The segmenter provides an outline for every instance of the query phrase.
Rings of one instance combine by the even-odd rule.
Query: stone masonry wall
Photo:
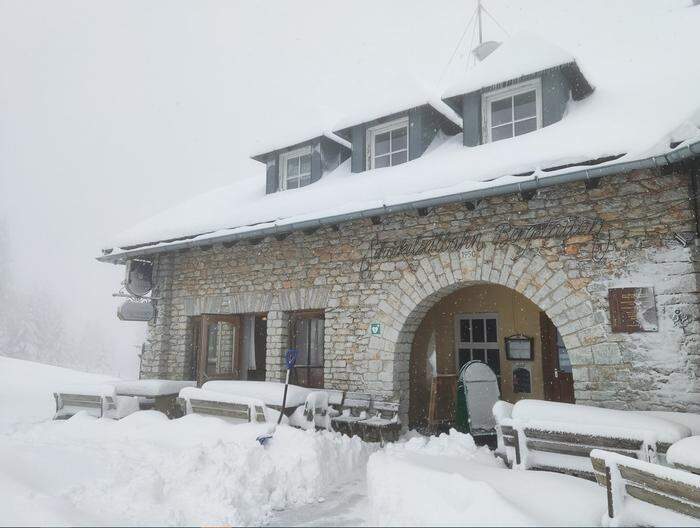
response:
[[[217,244],[210,248],[177,251],[156,257],[154,269],[158,315],[149,325],[150,354],[142,359],[142,377],[192,378],[191,316],[206,313],[268,312],[267,379],[282,379],[289,310],[325,309],[325,387],[368,391],[398,400],[407,410],[410,350],[413,334],[426,311],[439,299],[458,288],[477,282],[501,283],[522,293],[550,315],[562,335],[574,365],[576,402],[622,408],[700,410],[700,296],[698,292],[698,253],[688,175],[638,172],[604,179],[597,188],[588,189],[581,183],[543,188],[529,201],[516,194],[483,199],[473,211],[459,203],[434,209],[425,214],[403,213],[386,216],[376,225],[368,219],[320,229],[313,233],[294,233],[281,240],[269,237],[255,244],[243,240],[230,248]],[[610,328],[607,289],[622,286],[654,287],[659,322],[659,332],[613,334]],[[563,239],[537,239],[529,243],[493,244],[498,224],[526,225],[564,216],[596,217],[604,221],[602,232],[593,240],[590,234]],[[410,257],[373,259],[365,271],[372,242],[430,235],[480,233],[480,243],[469,250],[429,252]],[[382,335],[370,336],[370,323],[381,322]]]

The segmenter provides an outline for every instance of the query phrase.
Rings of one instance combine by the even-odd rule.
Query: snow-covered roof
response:
[[[539,37],[528,34],[519,34],[503,43],[485,59],[479,63],[465,76],[446,90],[442,97],[448,98],[469,93],[563,65],[575,62],[574,56],[561,48]]]
[[[314,134],[312,133],[305,135],[298,134],[289,136],[285,139],[278,138],[275,143],[266,143],[264,147],[260,149],[258,154],[251,156],[253,160],[264,162],[267,156],[272,153],[279,150],[288,148],[315,140],[320,137],[324,137],[350,150],[352,146],[350,142],[329,130],[323,131],[319,134],[317,129]]]
[[[576,56],[596,91],[582,101],[570,101],[563,120],[526,135],[473,147],[463,147],[461,135],[447,138],[440,134],[422,157],[398,166],[351,174],[348,161],[308,187],[265,195],[265,175],[249,177],[191,199],[142,222],[118,235],[107,247],[111,254],[103,258],[115,261],[133,253],[124,248],[138,247],[161,251],[177,245],[177,238],[201,243],[231,236],[250,236],[271,229],[292,229],[310,220],[336,218],[430,199],[480,191],[512,192],[513,184],[521,185],[536,180],[542,185],[561,174],[582,169],[574,165],[601,158],[617,157],[605,165],[627,163],[659,156],[700,140],[700,71],[688,57],[689,50],[700,48],[700,8],[675,9],[648,21],[618,27],[620,34],[581,35]],[[568,61],[573,57],[532,37],[516,37],[516,42],[526,38],[528,50],[525,69],[511,63],[505,75],[475,73],[477,68],[463,73],[462,91],[516,75]],[[507,42],[482,62],[483,66],[505,54],[510,47]],[[348,114],[348,122],[363,122],[372,118],[371,106],[363,105],[367,112],[360,121]],[[384,115],[391,114],[390,98],[385,97]],[[545,56],[536,60],[532,55],[539,48]],[[363,107],[362,101],[353,101],[348,107]],[[513,54],[527,47],[519,44]],[[564,166],[568,167],[552,171],[544,170]],[[428,101],[420,92],[420,102]],[[577,30],[573,21],[571,31]]]

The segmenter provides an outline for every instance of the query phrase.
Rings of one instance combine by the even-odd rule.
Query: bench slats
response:
[[[527,440],[526,447],[534,451],[562,454],[574,456],[589,457],[591,452],[597,447],[581,445],[572,445],[563,443],[547,442],[535,440]],[[608,451],[632,457],[633,458],[637,458],[637,454],[632,452],[613,449],[607,449]]]
[[[220,402],[194,399],[190,399],[190,404],[194,413],[200,413],[235,418],[243,420],[250,421],[250,410],[249,405],[224,402]]]
[[[542,465],[535,465],[528,468],[529,470],[542,471],[546,471],[566,474],[592,481],[596,481],[596,476],[593,472],[582,470],[575,469],[571,468],[566,468],[554,466]]]
[[[554,442],[560,442],[570,444],[578,444],[598,447],[610,451],[636,451],[641,449],[643,441],[638,440],[599,436],[583,434],[546,431],[530,428],[525,428],[525,437]]]
[[[680,513],[700,520],[700,507],[678,500],[668,496],[657,493],[653,491],[630,484],[626,484],[625,488],[628,494],[633,497],[644,502]]]
[[[700,489],[682,482],[661,478],[648,472],[634,468],[622,465],[618,465],[621,476],[626,480],[646,487],[664,494],[676,496],[700,504]]]

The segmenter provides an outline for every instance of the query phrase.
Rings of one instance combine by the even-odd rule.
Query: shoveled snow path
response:
[[[271,516],[268,526],[274,527],[295,526],[367,526],[369,507],[367,492],[366,474],[363,472],[355,478],[328,490],[324,498],[318,502],[297,507],[286,510],[274,512]]]

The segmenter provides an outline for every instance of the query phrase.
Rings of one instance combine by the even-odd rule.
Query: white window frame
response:
[[[498,349],[499,363],[502,367],[501,360],[501,330],[499,317],[499,313],[461,313],[455,315],[454,330],[455,334],[455,343],[454,354],[455,368],[458,373],[459,366],[459,352],[461,348],[483,348],[486,355],[486,350]],[[460,324],[462,320],[472,320],[474,319],[496,319],[497,342],[491,342],[476,343],[478,346],[472,341],[468,343],[461,342]],[[484,325],[484,332],[486,338],[486,329]],[[500,378],[502,374],[498,374],[497,377]],[[472,332],[470,325],[470,335]]]
[[[312,150],[311,146],[306,146],[280,154],[279,181],[279,186],[280,190],[287,190],[287,161],[290,159],[312,154]],[[301,184],[301,174],[300,172],[299,177],[300,184],[298,188],[304,187]],[[312,168],[310,164],[309,180],[311,178]]]
[[[367,169],[375,169],[375,136],[382,133],[389,132],[402,128],[406,128],[406,153],[407,161],[409,161],[410,149],[410,135],[409,118],[406,116],[387,123],[383,123],[367,129],[366,135],[367,157]],[[391,159],[391,154],[398,151],[390,151],[389,154]]]
[[[492,121],[491,110],[491,103],[503,99],[516,96],[526,92],[535,91],[536,112],[536,130],[542,128],[542,91],[540,78],[536,78],[531,80],[488,92],[482,95],[482,128],[483,132],[482,134],[484,143],[488,143],[492,142],[491,135],[491,125]]]

